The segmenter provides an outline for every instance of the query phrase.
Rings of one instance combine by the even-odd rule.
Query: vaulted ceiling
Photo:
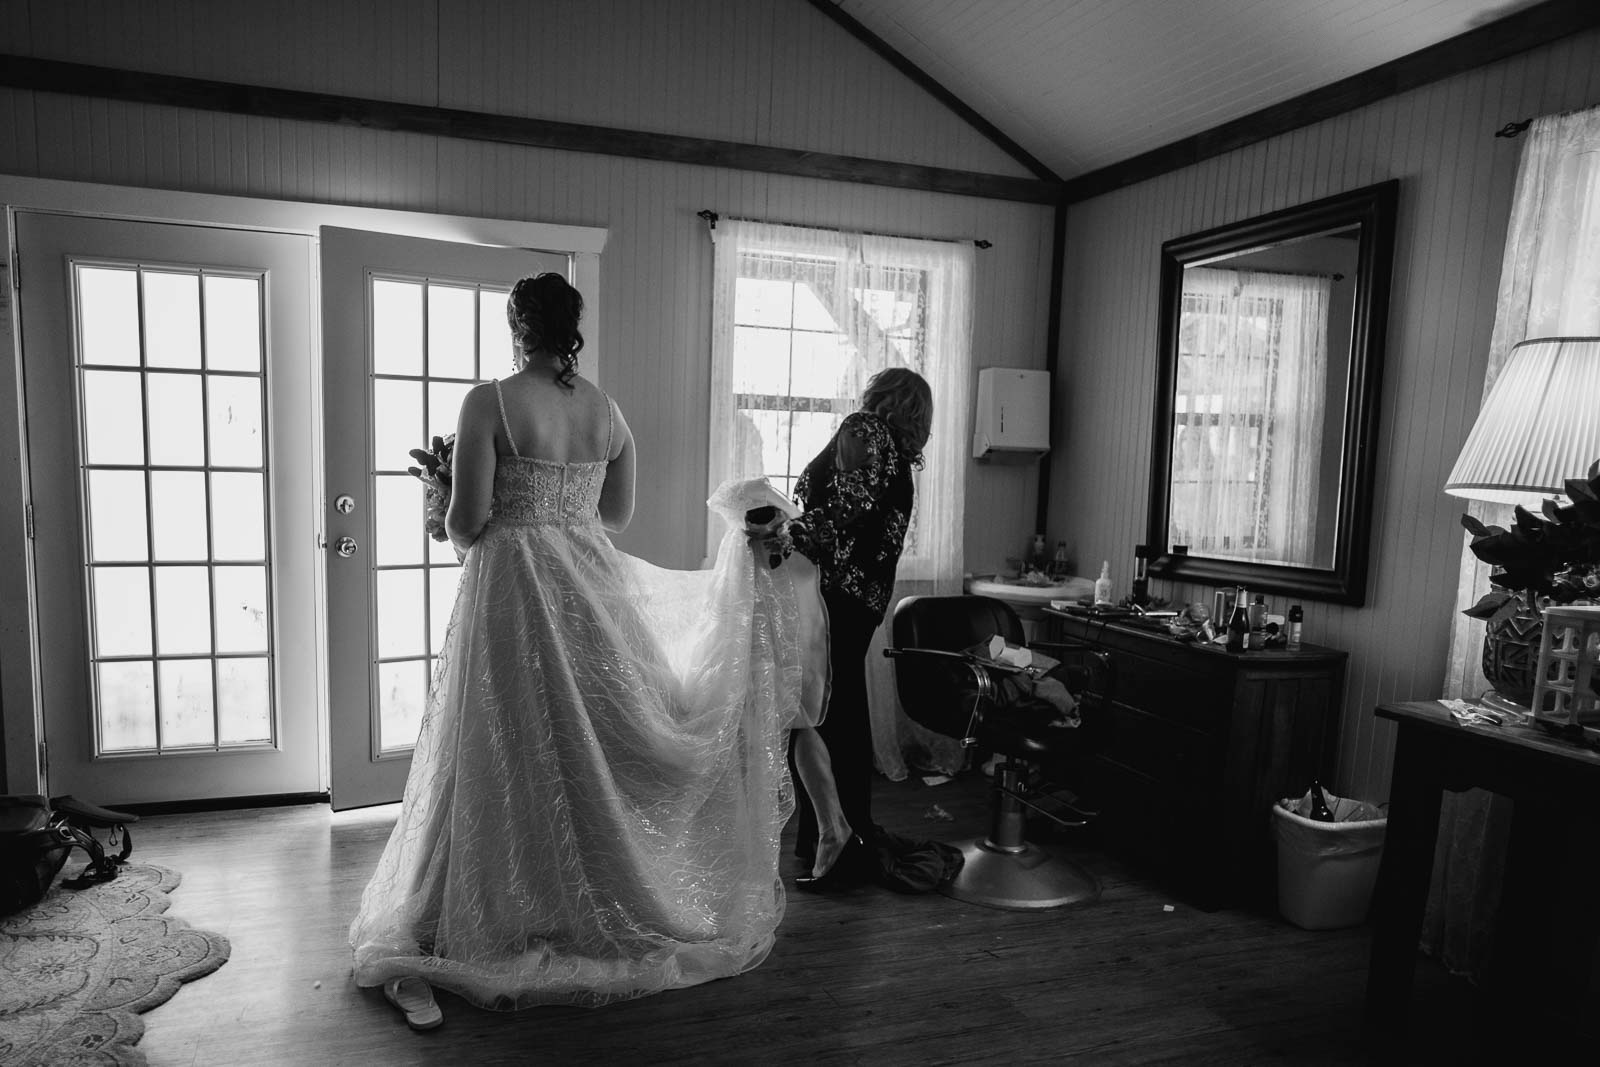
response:
[[[1129,159],[1387,63],[1534,5],[1538,0],[838,0],[838,6],[1064,179]]]

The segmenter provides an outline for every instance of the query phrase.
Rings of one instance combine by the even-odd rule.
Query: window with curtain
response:
[[[1323,448],[1323,400],[1327,380],[1329,277],[1211,268],[1185,269],[1179,332],[1172,476],[1171,527],[1173,540],[1209,557],[1303,565],[1315,565],[1319,473]]]
[[[1516,343],[1535,337],[1600,335],[1600,106],[1536,119],[1524,137],[1509,217],[1483,388],[1486,396]],[[1479,975],[1490,949],[1509,832],[1510,803],[1492,793],[1478,789],[1445,794],[1422,943],[1453,971]],[[1445,696],[1477,698],[1489,687],[1480,669],[1484,623],[1461,614],[1489,589],[1490,566],[1474,557],[1463,534],[1455,609],[1450,617],[1451,637],[1443,687]],[[1487,525],[1510,525],[1511,507],[1473,500],[1466,511]]]
[[[927,270],[833,260],[806,253],[747,250],[738,255],[733,307],[732,383],[737,437],[735,455],[738,475],[765,475],[787,496],[805,465],[827,442],[842,417],[853,410],[871,369],[902,365],[925,374],[927,363]]]
[[[916,505],[899,570],[901,578],[935,578],[944,573],[961,574],[960,539],[967,382],[970,376],[971,244],[951,241],[924,241],[728,219],[716,228],[712,417],[708,489],[729,478],[764,475],[787,497],[807,463],[827,444],[843,417],[856,409],[863,386],[878,370],[907,366],[929,381],[935,400],[935,418],[924,470],[917,475]],[[708,531],[708,552],[715,549],[721,530]]]
[[[928,380],[934,399],[934,419],[923,470],[915,473],[915,508],[897,574],[896,600],[903,595],[961,592],[963,575],[964,497],[972,367],[971,351],[974,248],[970,241],[924,240],[725,219],[713,228],[714,250],[711,415],[707,491],[730,478],[762,475],[791,499],[795,482],[807,463],[826,445],[844,416],[857,408],[862,389],[874,373],[892,366],[909,367]],[[957,765],[960,755],[949,740],[924,732],[898,711],[888,661],[879,654],[882,632],[868,655],[868,682],[877,766],[892,778],[905,777],[905,749],[939,752],[933,762]],[[707,533],[707,557],[714,553],[724,532],[714,521]]]

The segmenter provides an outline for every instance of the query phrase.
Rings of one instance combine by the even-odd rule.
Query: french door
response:
[[[306,236],[23,212],[17,215],[23,368],[35,577],[35,618],[50,790],[108,804],[317,792],[324,774],[317,578],[312,290],[314,242]]]
[[[112,804],[330,792],[340,809],[399,800],[459,571],[452,549],[423,532],[421,485],[406,473],[410,450],[453,431],[461,397],[477,382],[509,373],[512,354],[503,301],[516,277],[549,269],[571,276],[569,256],[323,228],[320,292],[313,292],[319,242],[305,235],[19,211],[20,309],[35,577],[35,618],[50,790]],[[317,296],[322,305],[322,375],[315,366]]]
[[[449,620],[459,569],[452,546],[427,537],[422,485],[407,473],[411,450],[455,431],[461,399],[475,383],[511,373],[512,349],[505,311],[506,294],[518,277],[547,270],[571,277],[567,254],[477,246],[327,227],[321,231],[326,562],[331,793],[337,809],[398,801],[401,796],[437,655]]]

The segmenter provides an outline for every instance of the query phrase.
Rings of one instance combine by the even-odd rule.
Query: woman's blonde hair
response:
[[[881,416],[897,434],[902,448],[914,463],[919,463],[922,457],[920,448],[931,426],[933,414],[933,400],[930,386],[922,376],[909,368],[891,367],[876,373],[868,382],[862,395],[862,409]]]

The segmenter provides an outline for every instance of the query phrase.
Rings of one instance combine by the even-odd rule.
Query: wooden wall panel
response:
[[[697,210],[827,226],[851,226],[917,235],[984,237],[996,244],[979,255],[978,365],[1044,366],[1050,214],[1045,208],[721,170],[82,98],[0,91],[0,172],[160,188],[605,226],[611,235],[602,263],[601,323],[608,379],[649,449],[641,476],[640,518],[623,545],[673,566],[698,562],[702,537],[711,249]],[[1013,175],[1027,171],[807,4],[784,0],[499,0],[395,0],[297,0],[265,6],[236,0],[162,0],[113,6],[82,0],[0,0],[3,50],[75,62],[847,154]],[[967,553],[974,569],[992,569],[1027,541],[1037,494],[1031,469],[974,466],[968,486],[976,516]]]
[[[995,245],[978,253],[975,364],[1044,367],[1051,212],[1045,207],[717,169],[80,98],[0,91],[0,156],[5,173],[136,186],[603,226],[611,233],[602,261],[600,334],[606,357],[604,382],[626,410],[644,449],[638,517],[620,544],[666,566],[698,565],[703,545],[711,245],[697,210],[813,225],[851,227],[933,237],[983,237]],[[969,500],[967,560],[973,570],[993,570],[1023,545],[1031,532],[1037,496],[1035,468],[969,464]],[[940,400],[971,405],[971,396]]]
[[[1064,411],[1050,491],[1050,534],[1074,541],[1084,568],[1110,558],[1118,585],[1129,582],[1132,546],[1145,538],[1151,408],[1156,356],[1159,246],[1171,238],[1394,177],[1402,182],[1383,392],[1367,603],[1359,609],[1305,602],[1307,639],[1351,652],[1338,764],[1338,788],[1378,800],[1387,796],[1393,737],[1371,714],[1376,702],[1436,697],[1442,682],[1462,532],[1457,521],[1461,504],[1440,489],[1479,408],[1505,232],[1520,142],[1491,136],[1506,122],[1600,103],[1600,33],[1587,33],[1079,204],[1069,210],[1058,409]],[[1156,591],[1180,601],[1210,599],[1210,589],[1156,582]]]
[[[1018,176],[1030,172],[802,0],[448,0],[294,0],[265,4],[242,0],[150,0],[122,5],[85,0],[5,0],[5,50],[39,57],[177,75],[823,152]]]
[[[435,39],[440,7],[436,0],[384,0],[380,3],[351,0],[287,0],[266,4],[227,0],[143,0],[135,5],[97,0],[12,0],[5,11],[8,51],[92,64],[428,104],[437,102],[439,53]]]

